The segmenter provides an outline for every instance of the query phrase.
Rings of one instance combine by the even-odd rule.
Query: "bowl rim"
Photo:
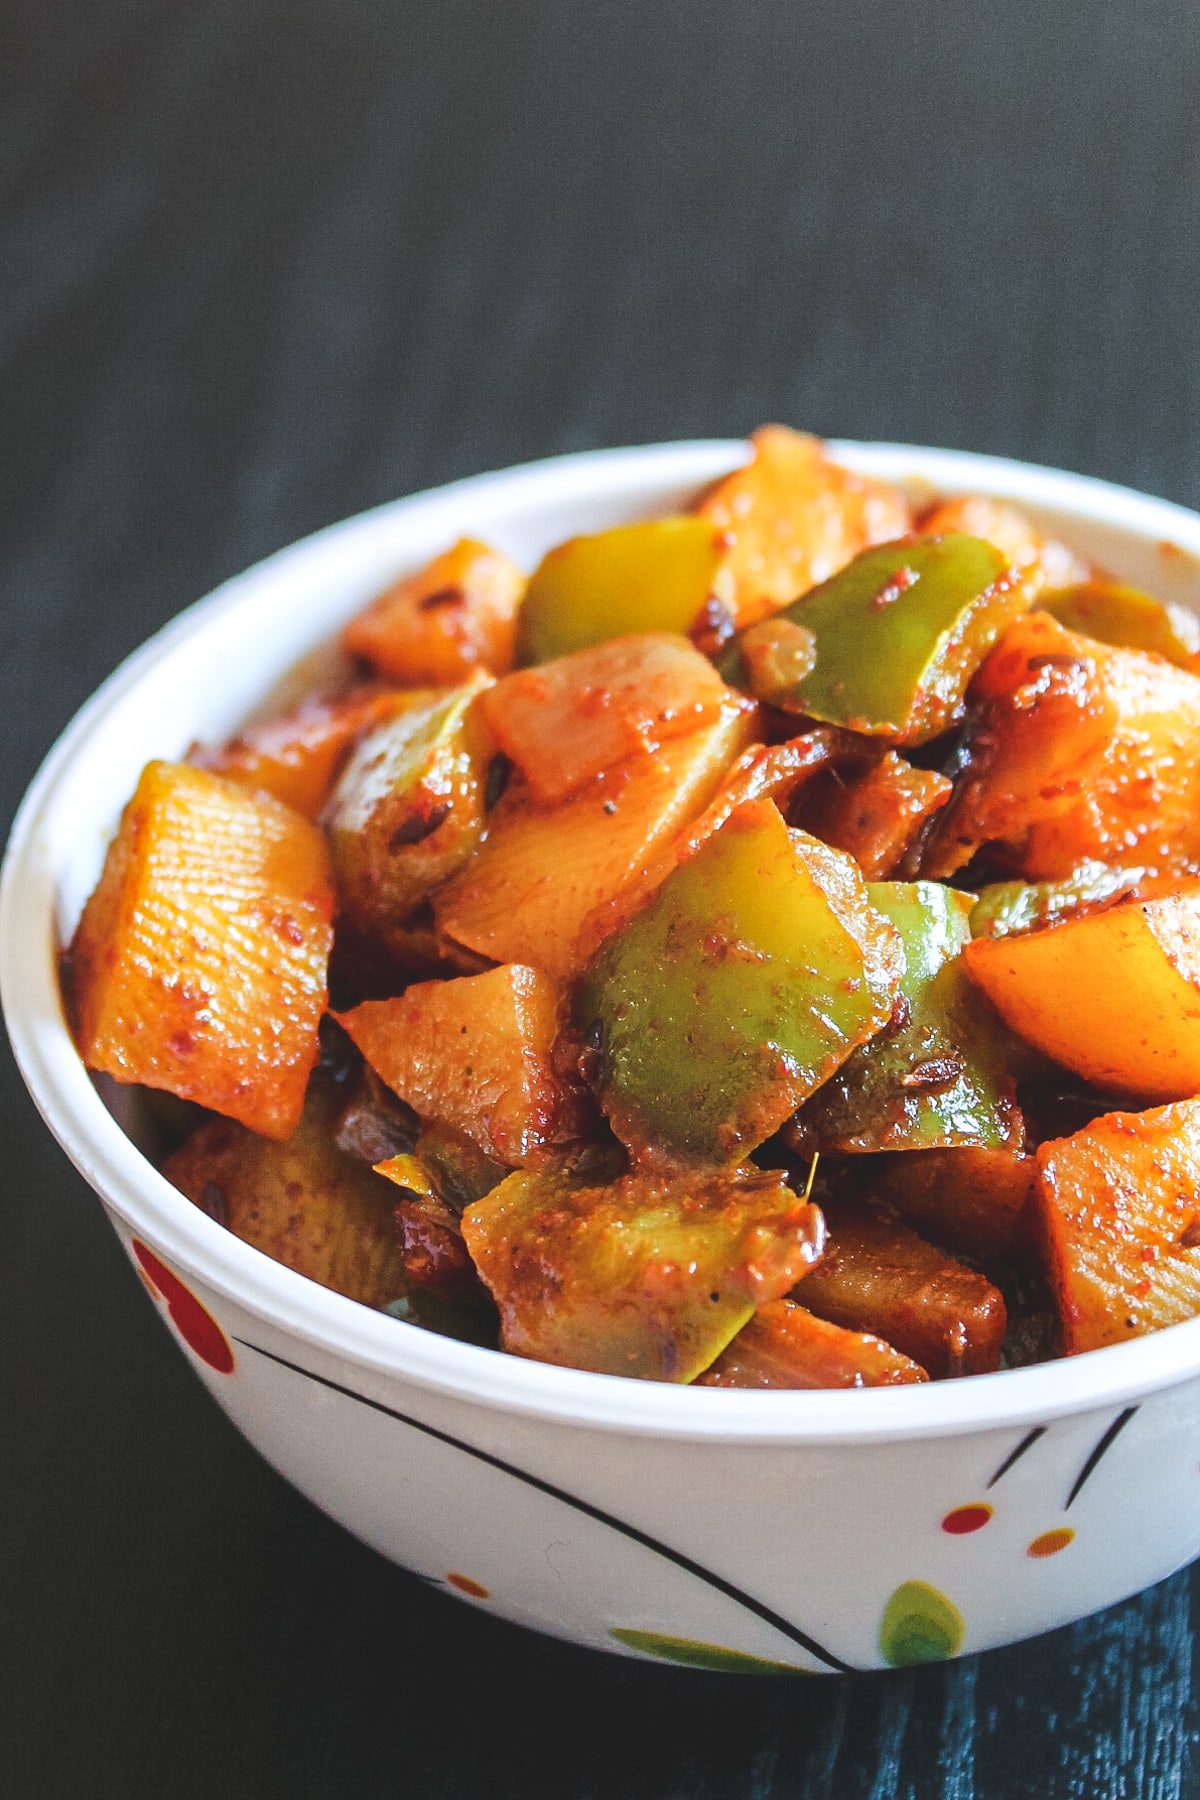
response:
[[[575,453],[478,475],[385,503],[298,540],[232,577],[177,616],[126,659],[79,710],[46,756],[15,817],[0,877],[0,992],[15,1058],[39,1112],[65,1152],[112,1212],[179,1268],[284,1334],[364,1371],[488,1409],[585,1428],[688,1440],[790,1445],[839,1442],[859,1444],[995,1430],[1132,1402],[1200,1375],[1200,1317],[1114,1347],[1031,1367],[907,1388],[759,1393],[683,1387],[562,1368],[451,1340],[377,1313],[300,1275],[237,1238],[183,1198],[136,1147],[104,1104],[77,1054],[60,1006],[55,937],[56,878],[46,850],[55,809],[71,770],[102,723],[131,704],[168,655],[200,634],[215,631],[312,558],[334,562],[351,539],[440,511],[458,514],[475,499],[503,508],[550,497],[589,499],[639,482],[701,485],[747,458],[741,440],[711,439]],[[927,483],[936,491],[989,493],[1064,512],[1175,547],[1200,563],[1200,513],[1104,481],[1008,459],[908,445],[830,440],[831,454],[863,473]]]

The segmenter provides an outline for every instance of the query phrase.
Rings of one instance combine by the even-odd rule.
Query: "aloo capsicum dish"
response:
[[[63,962],[76,1041],[89,1068],[146,1088],[169,1136],[164,1172],[185,1196],[251,1245],[332,1289],[412,1323],[542,1361],[632,1377],[734,1388],[857,1388],[969,1375],[1124,1341],[1200,1311],[1200,628],[1193,616],[1105,578],[1006,504],[968,495],[915,511],[901,493],[838,467],[816,439],[771,426],[754,435],[752,460],[679,515],[575,538],[551,550],[529,577],[484,543],[464,539],[383,594],[345,628],[342,680],[226,743],[145,768]]]

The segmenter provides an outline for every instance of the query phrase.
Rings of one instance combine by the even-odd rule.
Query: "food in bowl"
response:
[[[1190,615],[1107,579],[1008,505],[977,495],[913,505],[888,484],[842,469],[815,440],[772,426],[755,435],[753,458],[683,513],[575,536],[549,551],[529,578],[481,540],[462,538],[387,590],[345,628],[341,676],[281,714],[142,774],[64,959],[79,1050],[90,1068],[184,1101],[164,1171],[187,1197],[252,1244],[349,1297],[438,1331],[576,1369],[717,1387],[803,1388],[911,1385],[1113,1344],[1200,1311],[1200,638]]]

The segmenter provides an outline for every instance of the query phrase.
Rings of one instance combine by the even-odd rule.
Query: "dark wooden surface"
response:
[[[123,653],[214,582],[305,531],[385,497],[470,471],[572,448],[743,430],[768,417],[834,432],[979,448],[1072,467],[1199,502],[1200,19],[1193,0],[828,0],[0,0],[0,804],[5,820],[60,726]],[[417,1796],[651,1800],[1125,1796],[1161,1800],[1198,1791],[1193,1575],[1068,1631],[951,1667],[844,1680],[752,1682],[637,1666],[543,1642],[424,1589],[344,1536],[262,1466],[199,1390],[155,1321],[94,1202],[49,1141],[5,1057],[0,1258],[0,1793],[34,1797]]]

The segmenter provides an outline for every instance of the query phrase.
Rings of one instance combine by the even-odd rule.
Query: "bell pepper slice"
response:
[[[737,638],[718,664],[727,681],[776,707],[899,744],[919,744],[942,733],[962,714],[965,691],[974,673],[1012,620],[1029,606],[1031,592],[1021,576],[993,546],[963,533],[912,539],[870,548],[830,579],[788,607],[784,618],[811,634],[815,646],[811,671],[792,681],[774,678],[778,657],[757,657]],[[775,619],[750,628],[750,634],[779,629]]]
[[[801,832],[790,833],[772,801],[745,803],[669,875],[623,932],[605,943],[584,974],[576,999],[576,1025],[599,1053],[601,1102],[616,1132],[637,1159],[671,1154],[711,1163],[735,1161],[775,1131],[800,1102],[888,1020],[900,971],[897,933],[868,903],[865,885],[851,861]]]
[[[1038,605],[1067,629],[1108,645],[1155,653],[1179,667],[1195,671],[1200,652],[1200,620],[1183,606],[1158,600],[1134,588],[1099,578],[1041,595]]]
[[[872,1334],[854,1332],[819,1318],[794,1300],[782,1299],[762,1305],[718,1358],[698,1379],[696,1385],[745,1389],[811,1389],[856,1388],[910,1384],[928,1381],[928,1374],[914,1362]]]
[[[970,915],[970,931],[972,938],[1000,938],[1057,925],[1066,920],[1091,915],[1130,895],[1145,875],[1145,870],[1113,868],[1088,860],[1063,881],[1030,884],[1018,881],[993,883],[980,888]]]
[[[964,966],[1014,1033],[1105,1092],[1136,1095],[1149,1101],[1181,1100],[1200,1093],[1200,882],[1174,895],[1146,900],[1125,900],[1091,916],[1015,936],[974,940],[963,952]]]
[[[750,1169],[724,1174],[671,1172],[660,1179],[635,1173],[604,1187],[589,1186],[567,1173],[519,1171],[463,1214],[462,1227],[471,1256],[500,1309],[503,1348],[521,1355],[593,1371],[673,1382],[689,1382],[713,1361],[765,1300],[781,1297],[806,1271],[821,1253],[823,1226],[820,1210],[796,1197],[781,1174]]]
[[[422,692],[397,699],[398,715],[368,733],[360,742],[335,789],[324,815],[341,904],[355,926],[406,953],[408,921],[432,890],[457,870],[481,841],[485,827],[487,772],[495,747],[472,702],[493,679],[478,670],[467,682],[448,692]]]
[[[1048,1253],[1050,1275],[1061,1318],[1064,1348],[1069,1354],[1117,1343],[1192,1317],[1200,1311],[1200,1100],[1191,1099],[1146,1112],[1106,1114],[1073,1136],[1043,1144],[1038,1152],[1037,1203]]]
[[[981,998],[959,960],[968,935],[973,896],[929,882],[868,884],[870,904],[896,927],[904,948],[906,968],[900,984],[906,1022],[857,1049],[803,1109],[797,1121],[805,1142],[820,1151],[844,1153],[928,1149],[964,1145],[995,1149],[1019,1142],[1022,1129],[1007,1058],[1008,1036],[999,1019]]]
[[[516,658],[518,664],[541,663],[614,637],[653,630],[686,635],[714,591],[725,550],[720,532],[702,518],[676,517],[614,527],[604,532],[572,538],[550,550],[531,576],[518,616]]]

